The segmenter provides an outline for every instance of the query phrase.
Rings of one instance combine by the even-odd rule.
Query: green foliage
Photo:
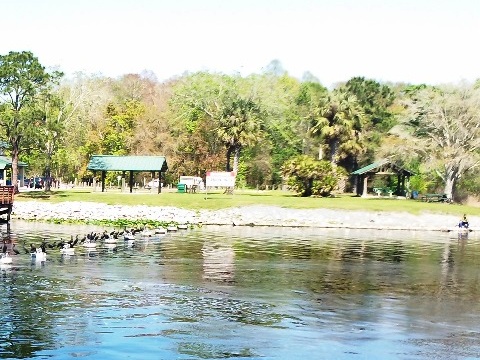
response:
[[[300,155],[288,160],[283,167],[283,173],[287,180],[288,186],[298,195],[304,197],[313,196],[329,196],[337,185],[339,180],[346,175],[342,168],[334,167],[329,161],[319,161],[307,155]]]
[[[49,86],[55,83],[63,74],[58,72],[48,73],[35,56],[30,52],[12,52],[0,56],[0,93],[6,100],[0,104],[0,124],[2,130],[1,136],[10,146],[12,161],[12,173],[13,185],[17,187],[18,162],[20,154],[30,148],[39,148],[38,144],[45,141],[53,126],[49,121],[49,107],[40,105],[48,103],[44,100],[49,94]],[[55,99],[48,102],[53,103]],[[43,92],[42,96],[37,95]]]
[[[316,115],[313,121],[313,125],[309,132],[314,136],[317,136],[325,144],[324,146],[328,152],[328,158],[330,162],[337,164],[342,160],[348,157],[356,157],[364,152],[365,148],[365,144],[361,135],[365,125],[365,115],[355,96],[350,94],[343,89],[333,90],[333,92],[321,100],[315,110]]]

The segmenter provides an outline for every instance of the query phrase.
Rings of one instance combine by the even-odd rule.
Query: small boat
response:
[[[12,264],[13,260],[11,256],[7,253],[2,253],[0,259],[0,264],[4,265],[7,264]]]
[[[179,230],[183,230],[188,229],[188,224],[178,224],[178,228]]]

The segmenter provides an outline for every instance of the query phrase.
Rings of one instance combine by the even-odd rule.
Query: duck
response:
[[[135,235],[134,233],[130,231],[126,231],[124,234],[124,240],[127,241],[134,241],[135,239]]]
[[[155,234],[165,234],[167,233],[167,229],[163,227],[159,227],[154,230]]]
[[[142,230],[141,235],[143,237],[151,237],[155,235],[156,234],[154,230],[147,227],[146,227]]]
[[[170,232],[174,232],[178,230],[178,228],[175,224],[171,224],[167,226],[167,231]]]
[[[74,255],[75,251],[74,247],[70,247],[72,246],[68,243],[65,243],[61,249],[60,248],[60,253],[64,255]]]
[[[4,265],[5,264],[12,264],[13,260],[8,253],[2,253],[0,256],[0,264]]]
[[[12,248],[11,250],[17,255],[21,254],[19,253],[21,252],[14,247],[17,245],[13,244],[12,243]]]
[[[46,261],[46,253],[42,251],[42,249],[41,248],[37,248],[35,252],[30,254],[33,260],[34,259],[37,261],[43,262]]]
[[[87,239],[83,244],[84,247],[88,248],[92,249],[90,248],[94,248],[98,245],[97,244],[96,242],[89,239]]]

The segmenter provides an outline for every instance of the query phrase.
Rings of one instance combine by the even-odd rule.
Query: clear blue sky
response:
[[[0,0],[2,12],[0,52],[31,50],[47,68],[56,66],[68,75],[81,71],[115,77],[129,73],[139,73],[145,70],[154,72],[159,80],[164,80],[189,71],[205,70],[246,75],[259,72],[274,59],[278,59],[288,73],[299,78],[307,71],[314,74],[326,87],[357,75],[382,81],[392,81],[433,84],[465,80],[472,81],[480,77],[480,0],[218,0],[6,0]]]

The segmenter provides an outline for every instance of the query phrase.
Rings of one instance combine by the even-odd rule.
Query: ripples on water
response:
[[[137,243],[135,248],[125,248],[122,241],[115,250],[100,247],[91,253],[79,248],[75,256],[63,257],[56,251],[49,251],[46,263],[32,262],[28,254],[17,255],[12,266],[2,266],[0,274],[0,298],[2,302],[0,336],[0,358],[168,359],[331,359],[367,358],[371,359],[480,358],[479,324],[479,278],[480,242],[473,232],[466,238],[458,238],[456,234],[396,231],[285,229],[246,227],[205,227],[175,233]],[[67,226],[13,222],[10,234],[3,235],[16,243],[19,250],[45,238],[51,242],[104,229],[82,226]]]

